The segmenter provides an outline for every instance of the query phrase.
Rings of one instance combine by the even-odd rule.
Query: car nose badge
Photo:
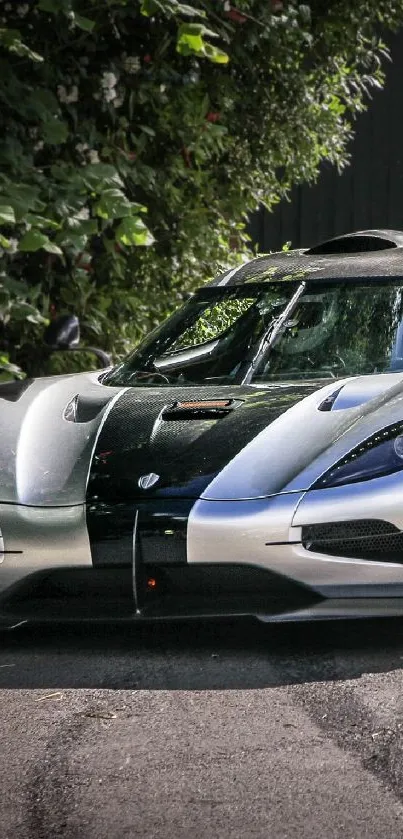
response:
[[[150,473],[140,477],[138,481],[138,486],[143,489],[146,490],[150,488],[156,484],[161,477],[155,473]]]

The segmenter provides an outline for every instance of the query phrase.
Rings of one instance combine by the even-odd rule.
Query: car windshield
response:
[[[310,379],[324,379],[403,370],[403,280],[395,280],[325,283],[303,281],[273,282],[229,288],[207,288],[199,291],[167,321],[147,338],[141,346],[104,378],[104,384],[136,386],[192,385],[264,383]]]

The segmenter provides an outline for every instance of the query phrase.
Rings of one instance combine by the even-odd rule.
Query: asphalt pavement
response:
[[[25,628],[0,636],[0,839],[191,839],[303,839],[307,837],[355,839],[402,839],[403,828],[403,621],[386,621],[283,626],[264,626],[246,621],[159,625],[148,627],[85,626]]]

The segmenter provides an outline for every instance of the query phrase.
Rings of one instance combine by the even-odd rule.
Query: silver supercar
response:
[[[377,230],[348,234],[312,248],[263,256],[225,273],[193,295],[168,321],[152,333],[123,363],[102,371],[0,384],[0,624],[9,628],[25,621],[84,619],[150,620],[224,615],[252,615],[264,621],[279,621],[403,614],[403,233]]]

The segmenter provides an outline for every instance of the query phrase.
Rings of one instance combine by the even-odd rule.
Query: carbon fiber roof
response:
[[[403,231],[374,230],[372,231],[361,231],[333,239],[312,248],[278,252],[256,258],[239,267],[225,272],[209,284],[213,286],[235,286],[250,282],[256,282],[304,279],[321,281],[351,279],[376,279],[388,277],[403,277]]]

